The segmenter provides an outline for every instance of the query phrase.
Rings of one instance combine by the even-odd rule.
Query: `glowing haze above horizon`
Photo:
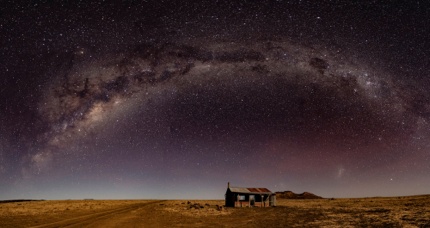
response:
[[[310,192],[325,197],[403,196],[430,193],[430,77],[429,5],[424,1],[408,1],[392,3],[377,1],[333,1],[326,3],[311,1],[278,1],[264,0],[257,3],[250,1],[165,1],[117,2],[113,1],[38,3],[9,3],[0,5],[0,200],[24,199],[175,199],[179,198],[222,199],[229,181],[233,187],[264,187],[274,191]]]

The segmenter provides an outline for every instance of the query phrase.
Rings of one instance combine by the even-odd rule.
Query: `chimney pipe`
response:
[[[230,188],[230,182],[228,182],[228,188]]]

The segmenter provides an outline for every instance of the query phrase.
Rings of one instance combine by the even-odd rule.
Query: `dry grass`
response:
[[[207,200],[189,201],[183,200],[151,201],[133,200],[123,201],[117,200],[41,201],[4,203],[0,204],[0,227],[29,227],[33,226],[48,227],[68,226],[72,227],[89,226],[101,227],[130,226],[143,226],[156,227],[160,226],[175,227],[300,227],[430,227],[430,196],[414,196],[410,197],[374,198],[340,199],[296,200],[278,200],[278,206],[269,208],[223,208],[224,200]]]
[[[295,208],[306,211],[309,213],[317,214],[319,218],[315,223],[310,223],[320,226],[359,227],[430,227],[430,196],[425,196],[399,197],[381,198],[334,199],[308,200],[298,200],[280,201],[277,205]]]

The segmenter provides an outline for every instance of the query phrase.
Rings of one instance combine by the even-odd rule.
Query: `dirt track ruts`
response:
[[[165,201],[163,200],[159,201],[155,201],[142,203],[133,204],[110,210],[101,212],[97,212],[86,215],[74,217],[75,218],[70,218],[59,221],[54,222],[40,225],[36,226],[33,226],[33,228],[38,228],[61,227],[75,227],[100,226],[107,227],[119,225],[124,219],[128,217],[130,213],[144,207],[159,203]]]

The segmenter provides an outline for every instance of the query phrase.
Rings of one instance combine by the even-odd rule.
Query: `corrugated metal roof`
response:
[[[274,194],[271,191],[266,188],[253,188],[235,187],[230,187],[230,191],[232,192],[239,193],[246,193],[263,194]]]

